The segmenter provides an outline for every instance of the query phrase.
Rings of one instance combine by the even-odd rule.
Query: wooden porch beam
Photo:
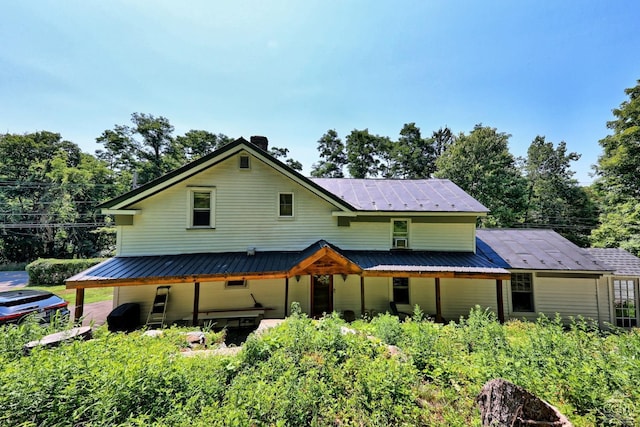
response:
[[[74,319],[75,322],[78,323],[83,315],[84,301],[84,295],[85,293],[83,288],[78,288],[77,290],[76,288],[76,293]]]
[[[287,317],[288,313],[288,305],[289,285],[289,279],[287,276],[285,279],[285,289],[284,308],[284,317]]]
[[[503,299],[502,280],[498,279],[496,281],[497,309],[498,309],[498,319],[500,323],[504,323],[505,322],[505,318],[504,309]]]
[[[194,293],[193,310],[192,325],[194,326],[198,325],[199,302],[200,296],[200,283],[196,281],[195,283],[194,281]]]
[[[365,296],[364,277],[360,275],[360,288],[361,308],[361,316],[364,315],[365,311]]]
[[[431,272],[401,271],[370,271],[363,271],[362,276],[369,277],[398,277],[417,278],[421,277],[426,278],[450,278],[473,279],[510,279],[510,273],[468,273],[435,271]]]
[[[286,278],[288,274],[284,271],[278,272],[254,273],[230,275],[232,274],[186,276],[159,277],[155,277],[128,279],[86,280],[74,282],[66,282],[66,289],[112,287],[135,286],[146,285],[155,285],[174,284],[200,282],[209,282],[235,280],[250,280],[273,279]]]
[[[436,322],[441,323],[442,323],[443,320],[441,302],[441,297],[440,278],[436,276],[435,281],[435,293],[436,315]]]

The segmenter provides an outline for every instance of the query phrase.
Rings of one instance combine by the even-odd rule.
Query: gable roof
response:
[[[593,257],[584,249],[577,246],[554,231],[545,229],[478,229],[476,233],[477,237],[486,244],[513,269],[539,270],[590,271],[611,271],[610,267]]]
[[[120,196],[100,204],[97,208],[110,209],[125,209],[136,203],[141,201],[191,177],[217,164],[242,151],[246,151],[258,159],[344,211],[351,211],[355,209],[345,201],[310,180],[244,138],[240,138],[205,156],[166,174],[139,187]]]
[[[612,268],[614,275],[623,276],[640,276],[640,258],[637,257],[623,249],[617,248],[587,248],[586,251],[596,259]]]
[[[241,137],[229,144],[205,156],[122,195],[101,204],[97,207],[109,210],[124,210],[137,203],[195,175],[225,160],[241,151],[245,151],[345,212],[363,211],[368,212],[412,212],[473,213],[483,215],[487,213],[488,209],[452,182],[445,179],[400,180],[392,179],[307,178],[263,150]]]
[[[415,180],[381,179],[325,178],[311,178],[312,181],[356,208],[365,211],[422,212],[487,213],[488,209],[448,179],[423,179]]]

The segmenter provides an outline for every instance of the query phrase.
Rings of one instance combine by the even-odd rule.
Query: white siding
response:
[[[333,281],[334,295],[334,311],[342,313],[346,310],[352,310],[356,316],[361,316],[361,305],[360,280],[360,276],[356,275],[350,275],[346,277],[346,282],[341,275],[334,275]]]
[[[446,321],[456,321],[461,317],[468,317],[470,310],[477,305],[483,308],[489,308],[497,313],[496,280],[448,279],[441,279],[440,281],[442,314]]]
[[[468,251],[475,251],[475,223],[414,223],[411,224],[411,247],[429,250]]]
[[[598,319],[598,306],[596,296],[596,279],[556,278],[542,278],[534,276],[534,302],[536,313],[543,313],[548,317],[554,317],[557,312],[565,319],[571,316],[576,316],[580,315],[586,318],[594,319]]]
[[[410,301],[411,305],[408,312],[413,313],[414,306],[418,305],[425,314],[430,315],[436,314],[435,293],[435,279],[431,278],[410,278],[409,281]]]
[[[365,295],[365,311],[375,310],[376,313],[383,313],[389,311],[390,291],[390,279],[386,277],[367,277],[365,280],[365,287],[364,291]]]
[[[390,222],[352,222],[349,227],[338,227],[336,218],[331,215],[337,208],[256,159],[252,159],[252,168],[248,171],[238,171],[238,158],[231,157],[212,168],[173,186],[129,208],[140,210],[140,214],[133,216],[133,226],[120,226],[118,236],[118,255],[145,255],[187,253],[244,251],[249,247],[254,247],[258,250],[299,250],[320,239],[324,239],[344,249],[371,249],[386,250],[390,248]],[[474,240],[473,224],[436,224],[414,223],[411,230],[411,248],[433,250],[473,250]],[[188,229],[189,212],[188,187],[215,186],[215,229]],[[278,201],[277,196],[279,192],[294,192],[294,218],[278,218]]]
[[[225,288],[225,282],[204,282],[200,284],[200,294],[199,311],[205,311],[209,309],[229,309],[253,307],[254,303],[251,294],[265,307],[274,308],[265,312],[265,318],[284,318],[284,297],[285,281],[281,280],[248,281],[246,288]],[[191,319],[193,308],[195,287],[193,283],[181,283],[171,285],[168,298],[166,319],[169,323],[183,319]],[[119,287],[116,296],[116,305],[131,302],[140,304],[141,312],[140,324],[145,323],[158,286],[148,285],[146,286],[131,286]]]
[[[295,278],[289,278],[289,306],[286,313],[290,313],[290,307],[292,302],[298,302],[303,313],[310,313],[310,276],[306,275],[305,276],[301,276],[299,281]]]

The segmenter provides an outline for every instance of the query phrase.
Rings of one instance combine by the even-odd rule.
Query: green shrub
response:
[[[72,259],[68,260],[60,259],[39,259],[27,265],[26,270],[29,276],[29,285],[51,286],[64,285],[65,280],[105,260],[99,257],[98,259]]]

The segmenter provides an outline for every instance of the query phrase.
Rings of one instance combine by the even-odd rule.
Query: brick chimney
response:
[[[250,138],[250,142],[259,148],[265,151],[268,151],[268,138],[264,136],[251,136]]]

